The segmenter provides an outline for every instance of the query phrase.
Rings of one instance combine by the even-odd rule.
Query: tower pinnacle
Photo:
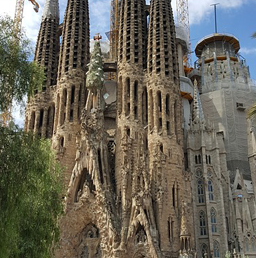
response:
[[[46,0],[44,7],[42,18],[42,20],[46,19],[47,18],[55,18],[59,19],[59,1],[57,0]]]
[[[198,121],[198,120],[202,122],[204,121],[204,116],[201,103],[199,95],[197,86],[198,84],[197,80],[195,78],[194,85],[194,97],[193,114],[193,121]]]

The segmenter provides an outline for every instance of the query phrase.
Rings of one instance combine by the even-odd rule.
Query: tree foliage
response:
[[[8,16],[2,17],[0,15],[0,110],[6,110],[14,99],[16,102],[21,103],[25,94],[31,94],[36,89],[40,88],[43,82],[44,78],[44,74],[42,69],[38,67],[36,63],[29,61],[33,52],[31,48],[28,40],[23,32],[19,33],[19,37],[17,40],[17,35],[15,35],[13,28],[13,22]]]
[[[62,211],[62,199],[61,201],[62,186],[60,178],[60,168],[56,162],[53,154],[50,148],[50,142],[46,140],[37,138],[31,134],[27,134],[18,129],[11,129],[0,127],[0,239],[0,253],[2,258],[31,257],[52,257],[53,246],[57,241],[59,236],[58,219]]]

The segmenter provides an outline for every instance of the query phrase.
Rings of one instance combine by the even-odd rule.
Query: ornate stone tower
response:
[[[47,0],[44,7],[42,19],[35,52],[35,60],[40,66],[44,67],[45,76],[45,80],[42,91],[38,92],[29,100],[26,111],[25,126],[25,131],[31,131],[43,137],[51,138],[53,134],[53,127],[55,115],[55,105],[53,100],[53,96],[55,92],[57,73],[59,50],[59,5],[58,0],[52,0],[54,1]]]
[[[85,84],[87,65],[89,58],[89,25],[88,0],[68,0],[63,26],[58,73],[58,78],[55,96],[56,110],[54,129],[53,147],[57,152],[62,165],[66,167],[65,181],[68,182],[75,162],[76,142],[76,135],[80,130],[80,121],[81,111],[85,105],[86,93]]]
[[[229,221],[231,210],[228,196],[230,195],[229,190],[230,189],[229,176],[226,165],[226,155],[223,138],[222,134],[217,134],[212,125],[205,121],[200,99],[198,92],[196,80],[194,90],[194,98],[193,113],[188,134],[188,140],[187,144],[188,152],[188,164],[191,172],[192,178],[191,184],[193,196],[193,206],[194,226],[196,249],[198,257],[206,257],[203,255],[207,254],[207,257],[224,257],[225,253],[228,249],[228,242],[230,229],[226,229],[232,221]],[[226,197],[224,200],[224,194]]]
[[[86,84],[88,91],[88,96],[86,106],[83,110],[81,118],[81,130],[77,138],[77,144],[75,160],[75,165],[71,177],[66,202],[65,216],[61,220],[61,236],[60,247],[56,253],[56,257],[93,257],[97,258],[106,257],[115,257],[115,250],[119,244],[117,231],[120,227],[120,221],[117,216],[112,188],[108,161],[107,142],[107,135],[105,131],[104,118],[105,102],[103,98],[103,88],[104,84],[100,45],[99,38],[97,38],[91,60],[87,77]],[[68,246],[67,243],[73,243]]]
[[[151,230],[155,231],[155,219],[153,213],[149,181],[148,164],[147,139],[147,112],[148,108],[147,97],[147,93],[145,83],[145,75],[143,69],[146,64],[146,13],[144,0],[121,0],[120,17],[118,64],[118,82],[117,105],[116,160],[116,181],[117,197],[119,208],[119,212],[123,222],[121,232],[121,249],[130,248],[134,249],[134,244],[136,247],[140,243],[139,236],[143,247],[139,248],[138,252],[145,252],[144,244],[147,238],[149,252],[156,255]],[[140,213],[140,218],[137,217]]]
[[[56,85],[57,79],[57,74],[59,51],[59,39],[60,35],[59,28],[59,5],[58,0],[53,1],[47,0],[45,4],[42,17],[42,21],[38,37],[35,54],[35,59],[40,65],[44,67],[45,71],[46,79],[45,86]]]
[[[174,23],[170,1],[151,0],[148,34],[147,78],[148,104],[148,138],[149,160],[149,167],[153,200],[157,227],[159,235],[160,248],[163,255],[167,257],[176,257],[180,247],[180,230],[182,207],[184,203],[190,207],[186,212],[191,211],[190,193],[189,184],[185,179],[183,163],[183,149],[182,116],[181,99],[179,90],[178,71],[178,65]],[[188,225],[193,224],[190,220]],[[183,214],[187,218],[190,216]],[[187,230],[192,233],[190,228]],[[183,248],[189,248],[188,246]]]
[[[183,70],[183,51],[185,35],[178,35],[179,63],[175,30],[170,0],[151,0],[150,7],[146,5],[145,0],[120,0],[118,56],[117,64],[102,59],[99,35],[95,36],[94,50],[89,55],[89,23],[88,0],[68,0],[63,26],[59,26],[58,0],[46,0],[34,59],[45,69],[46,80],[43,89],[30,98],[27,106],[25,128],[43,137],[52,138],[52,145],[61,164],[65,166],[65,182],[68,189],[65,201],[65,213],[61,220],[61,240],[55,254],[57,258],[68,257],[164,258],[201,257],[224,257],[226,251],[235,248],[241,254],[248,254],[255,258],[256,250],[256,204],[250,177],[247,155],[245,108],[254,101],[247,68],[244,60],[238,56],[239,42],[235,37],[225,34],[216,34],[206,37],[197,44],[198,68],[189,74],[190,78],[199,78],[199,90],[186,76]],[[255,162],[256,150],[254,128],[251,124],[249,132],[249,160],[253,176],[256,175]],[[106,79],[106,72],[117,72],[117,80],[110,83]],[[202,109],[212,124],[204,120]],[[255,190],[256,179],[252,178]],[[189,124],[191,109],[193,114]],[[193,99],[195,105],[190,108]],[[187,159],[184,163],[184,151]],[[181,95],[183,99],[184,116]],[[187,142],[183,140],[185,134]]]

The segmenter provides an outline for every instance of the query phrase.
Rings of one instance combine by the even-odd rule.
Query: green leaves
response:
[[[35,63],[29,61],[33,52],[29,42],[25,35],[21,32],[19,35],[19,39],[16,38],[13,31],[13,21],[8,17],[0,17],[0,86],[0,110],[5,111],[9,106],[13,100],[17,101],[18,103],[22,102],[24,95],[29,94],[31,95],[35,89],[39,89],[42,85],[44,77],[43,69],[39,68]]]
[[[62,212],[62,202],[61,198],[62,192],[62,186],[60,174],[61,170],[55,159],[50,147],[50,142],[46,140],[36,138],[32,135],[23,132],[16,128],[12,129],[0,127],[0,228],[0,234],[1,238],[0,245],[0,249],[1,257],[51,257],[53,243],[57,242],[59,236],[58,219]]]

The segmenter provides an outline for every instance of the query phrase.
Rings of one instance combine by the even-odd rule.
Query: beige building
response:
[[[239,42],[233,35],[215,34],[202,39],[196,46],[197,66],[189,73],[183,69],[183,58],[188,48],[188,42],[181,26],[175,28],[170,0],[151,0],[150,7],[142,0],[120,0],[118,55],[117,60],[109,60],[106,54],[102,55],[99,35],[95,36],[94,50],[90,53],[88,0],[68,0],[63,24],[59,26],[59,15],[58,0],[46,0],[34,59],[45,68],[46,81],[42,90],[29,99],[26,111],[25,130],[50,138],[58,159],[65,168],[64,176],[67,192],[65,200],[65,213],[61,221],[61,240],[55,256],[63,258],[86,257],[149,257],[224,257],[227,251],[251,257],[256,257],[256,216],[254,191],[256,182],[254,125],[246,126],[246,110],[254,101],[256,95],[251,83],[246,62],[239,57]],[[109,73],[115,74],[114,80],[109,80]]]

